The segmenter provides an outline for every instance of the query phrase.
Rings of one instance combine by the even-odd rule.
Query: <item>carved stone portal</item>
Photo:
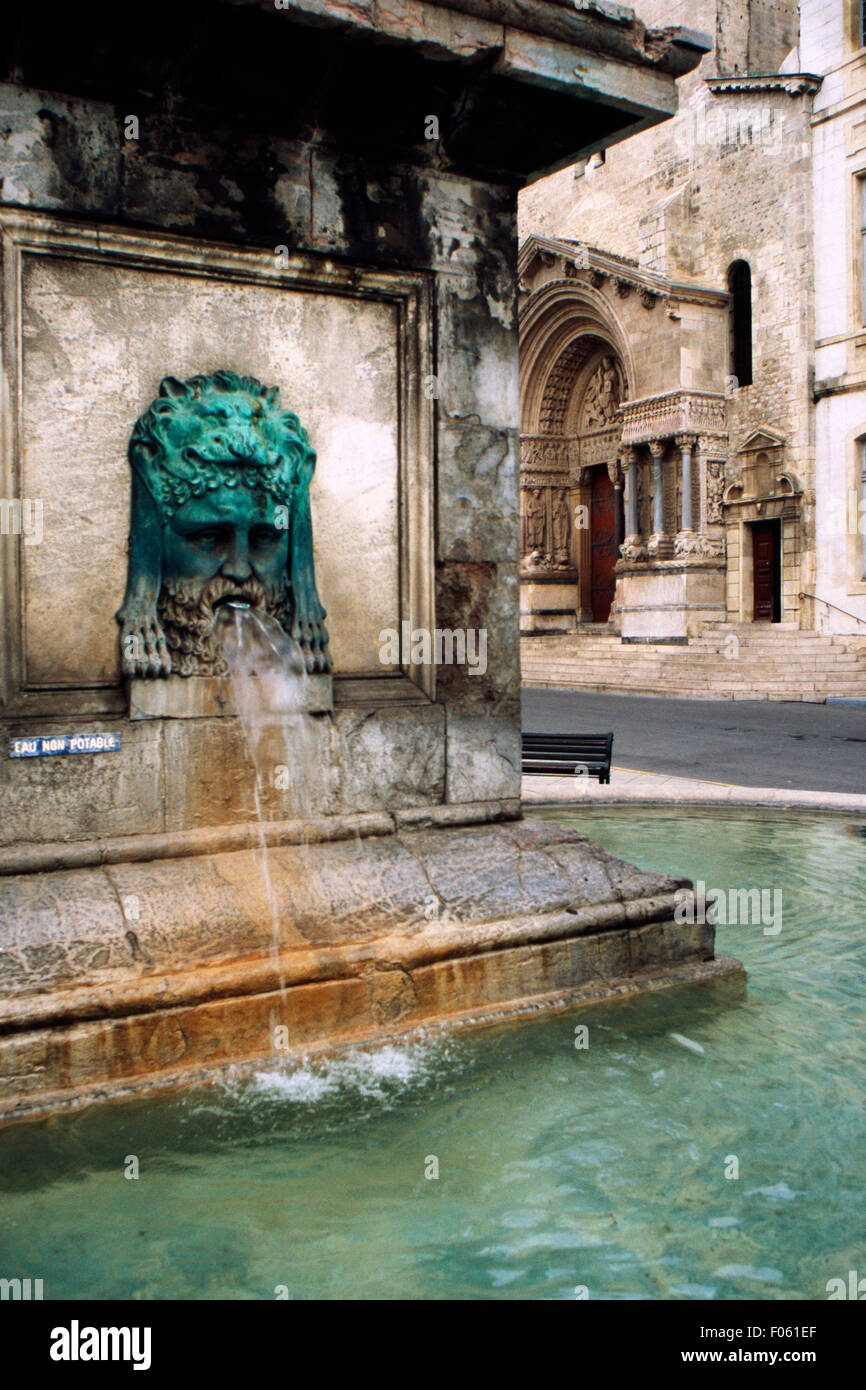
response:
[[[233,602],[268,611],[301,646],[309,672],[329,671],[328,637],[315,582],[309,488],[316,457],[296,416],[281,407],[278,389],[226,370],[182,381],[166,376],[156,398],[136,423],[127,452],[133,473],[127,593],[119,613],[124,673],[130,677],[223,675],[227,668],[211,633],[215,612],[221,603]]]
[[[615,361],[612,356],[605,356],[596,369],[587,386],[582,407],[582,430],[589,430],[603,428],[614,423],[620,396],[620,386]]]

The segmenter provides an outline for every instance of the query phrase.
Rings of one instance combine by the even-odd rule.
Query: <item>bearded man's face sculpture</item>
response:
[[[165,377],[154,402],[136,423],[128,449],[132,473],[132,517],[127,592],[119,614],[124,673],[136,677],[222,675],[226,667],[212,632],[215,612],[224,602],[268,611],[301,646],[309,672],[330,670],[328,637],[315,583],[309,488],[316,457],[296,416],[281,409],[278,389],[225,370],[183,381]]]

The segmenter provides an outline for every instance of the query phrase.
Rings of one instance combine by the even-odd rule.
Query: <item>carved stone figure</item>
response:
[[[723,537],[710,537],[700,534],[690,537],[678,536],[675,541],[675,555],[680,556],[694,556],[702,558],[713,559],[723,558],[726,550],[726,544]]]
[[[618,403],[618,383],[616,366],[613,357],[607,355],[599,364],[588,385],[584,399],[583,412],[583,429],[602,428],[614,422]]]
[[[709,523],[719,523],[723,521],[724,517],[722,502],[725,488],[725,468],[722,462],[708,461],[706,473],[706,516]]]
[[[544,558],[541,552],[537,548],[522,558],[521,565],[522,569],[528,571],[540,570],[545,568]]]
[[[568,500],[565,490],[557,490],[553,492],[552,505],[552,544],[553,558],[557,564],[567,565],[570,559],[569,548],[570,533]]]
[[[537,549],[545,552],[546,508],[544,494],[540,488],[534,488],[527,491],[526,496],[525,529],[525,551],[530,552]]]
[[[646,559],[647,555],[647,545],[645,540],[641,536],[632,537],[626,538],[620,549],[620,554],[623,560],[634,562],[640,561]]]
[[[164,377],[156,399],[136,422],[127,452],[132,470],[131,527],[126,595],[119,613],[124,674],[133,677],[220,675],[227,669],[211,633],[215,611],[225,602],[267,610],[301,646],[309,672],[331,669],[325,615],[315,584],[309,487],[316,457],[296,416],[281,407],[278,389],[225,370],[184,380]]]

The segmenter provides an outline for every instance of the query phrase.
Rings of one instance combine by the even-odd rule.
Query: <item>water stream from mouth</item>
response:
[[[266,817],[267,788],[288,794],[280,802],[289,808],[290,817],[302,820],[311,814],[313,777],[318,756],[315,723],[307,711],[309,703],[309,679],[302,650],[271,615],[247,605],[228,601],[217,607],[213,630],[228,666],[234,705],[243,729],[246,747],[255,772],[254,793],[259,840],[259,857],[262,880],[271,915],[273,963],[285,1001],[285,983],[281,965],[281,940],[279,907],[270,872]]]

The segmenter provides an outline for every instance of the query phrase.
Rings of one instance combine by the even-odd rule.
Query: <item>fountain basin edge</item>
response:
[[[427,827],[363,840],[272,847],[267,853],[281,927],[278,949],[273,945],[271,908],[262,890],[260,854],[249,848],[190,859],[178,858],[6,877],[0,888],[0,1116],[11,1117],[179,1081],[225,1067],[275,1060],[443,1025],[479,1023],[539,1008],[563,1007],[671,984],[744,977],[738,962],[714,959],[712,925],[674,921],[675,892],[688,881],[642,872],[617,859],[575,831],[552,822],[512,821],[487,825]]]

